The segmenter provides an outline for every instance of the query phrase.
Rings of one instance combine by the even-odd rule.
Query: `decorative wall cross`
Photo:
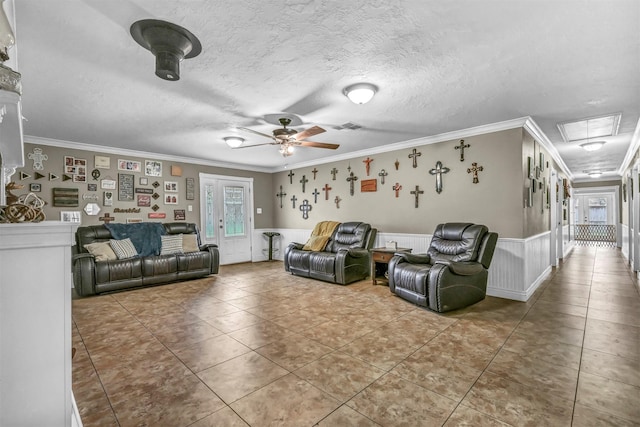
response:
[[[353,175],[355,174],[352,172],[350,172],[350,176],[346,179],[350,184],[350,195],[353,196],[354,194],[354,182],[358,180],[358,177]]]
[[[334,167],[330,172],[332,176],[332,180],[336,180],[336,174],[338,173],[338,169]]]
[[[379,176],[381,177],[381,184],[384,185],[385,183],[385,177],[389,174],[384,170],[386,169],[382,169],[378,175]]]
[[[396,182],[394,186],[392,188],[395,192],[395,197],[398,198],[399,196],[399,192],[402,188],[402,186],[398,183]]]
[[[290,200],[292,201],[292,206],[294,210],[296,206],[295,206],[297,199],[297,198],[294,194]]]
[[[313,173],[313,177],[314,181],[316,179],[316,175],[318,171],[315,167],[314,168],[311,172]]]
[[[327,184],[326,183],[323,189],[322,189],[325,193],[325,200],[328,200],[328,196],[329,192],[332,188]]]
[[[460,141],[460,145],[455,147],[456,150],[460,150],[460,161],[464,161],[464,149],[470,147],[470,144],[464,144],[464,139],[461,139]]]
[[[435,175],[436,179],[436,191],[438,194],[441,193],[442,189],[442,175],[443,173],[447,173],[451,170],[447,167],[443,167],[442,162],[437,160],[435,168],[430,170],[429,172],[431,175]]]
[[[416,184],[415,190],[410,191],[410,195],[411,194],[415,195],[415,208],[418,208],[419,202],[419,195],[424,193],[424,191],[423,190],[419,190],[419,186],[417,185]]]
[[[310,205],[308,200],[306,199],[304,199],[302,204],[299,207],[299,209],[303,212],[302,216],[304,220],[308,219],[308,213],[311,209],[312,211],[312,205]]]
[[[299,181],[302,185],[302,191],[304,194],[306,186],[305,188],[305,186],[308,181],[308,180],[305,175],[303,175],[301,180]]]
[[[109,213],[105,213],[103,217],[99,217],[98,219],[106,223],[108,223],[116,219],[115,217],[111,217]]]
[[[394,161],[395,169],[398,170],[399,168],[399,161],[397,158],[395,162]]]
[[[28,158],[32,160],[33,160],[33,169],[36,170],[43,170],[44,168],[43,161],[49,160],[48,159],[48,155],[44,154],[43,153],[41,148],[34,148],[32,153],[28,153]]]
[[[420,156],[421,156],[421,152],[416,152],[418,151],[414,148],[412,152],[413,153],[407,156],[410,158],[412,158],[413,162],[413,168],[417,168],[417,157]]]
[[[473,183],[476,184],[479,182],[478,176],[478,172],[483,170],[483,166],[477,166],[477,162],[472,162],[472,167],[467,169],[468,174],[469,173],[473,173]]]
[[[340,208],[339,203],[340,203],[342,199],[341,200],[339,196],[336,196],[334,200],[335,205],[336,203],[336,208],[338,209]]]
[[[368,157],[362,161],[365,163],[366,173],[367,176],[371,175],[370,174],[370,163],[374,161],[372,160],[375,160]]]
[[[314,203],[318,204],[317,203],[317,198],[320,193],[319,192],[317,188],[315,188],[312,194],[314,195]]]
[[[293,184],[292,179],[295,174],[293,171],[290,171],[288,175],[288,176],[290,179],[290,184],[292,184],[292,182]]]
[[[276,194],[276,198],[277,196],[280,200],[280,208],[284,207],[283,206],[283,199],[287,194],[283,192],[282,184],[281,186],[280,184],[280,189],[279,193]]]

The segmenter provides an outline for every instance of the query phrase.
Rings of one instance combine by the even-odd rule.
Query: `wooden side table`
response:
[[[410,248],[399,248],[395,249],[383,248],[373,248],[371,251],[371,276],[373,285],[382,284],[388,285],[388,280],[385,276],[388,270],[388,264],[395,253],[402,252],[411,253],[412,249]]]

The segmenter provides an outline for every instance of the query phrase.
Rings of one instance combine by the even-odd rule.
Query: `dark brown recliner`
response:
[[[437,226],[426,254],[395,254],[389,263],[388,270],[390,291],[396,295],[416,304],[438,312],[451,311],[471,305],[485,298],[489,266],[493,256],[498,237],[497,233],[489,232],[486,226],[467,223],[446,223]]]

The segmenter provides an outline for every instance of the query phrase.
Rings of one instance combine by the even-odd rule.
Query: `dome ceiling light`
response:
[[[593,172],[589,172],[588,174],[590,178],[598,178],[603,174],[599,171],[591,171]]]
[[[589,142],[581,144],[580,145],[581,148],[589,152],[598,150],[602,148],[606,142],[602,141],[595,141],[593,142]]]
[[[245,139],[237,136],[232,136],[228,137],[223,138],[227,145],[232,148],[237,148],[241,146],[244,143]]]
[[[358,104],[364,104],[368,102],[372,99],[374,95],[377,91],[377,87],[375,85],[367,83],[359,83],[346,87],[343,91],[344,95],[348,97],[353,103]]]
[[[138,21],[131,25],[130,30],[131,35],[136,42],[149,51],[156,57],[156,69],[155,74],[162,79],[172,81],[176,81],[180,79],[180,63],[183,59],[192,58],[200,54],[202,49],[201,44],[197,37],[183,27],[161,20],[148,19]]]

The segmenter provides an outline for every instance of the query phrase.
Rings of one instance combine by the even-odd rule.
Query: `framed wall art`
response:
[[[174,211],[174,220],[180,221],[186,219],[186,213],[184,209],[177,209],[175,210]]]
[[[118,170],[129,171],[138,173],[141,172],[141,162],[137,161],[118,159]]]
[[[53,188],[53,207],[79,207],[79,192],[78,188]]]
[[[137,194],[137,206],[142,207],[150,207],[151,205],[151,196],[147,194]]]
[[[61,211],[60,214],[60,220],[63,222],[75,223],[79,224],[81,221],[81,212],[79,211]]]
[[[164,204],[170,205],[174,205],[178,204],[178,195],[174,194],[165,194],[164,199]]]
[[[162,162],[158,161],[150,160],[145,160],[145,176],[161,177],[162,175]]]
[[[114,200],[114,192],[112,191],[105,191],[103,197],[103,204],[106,208],[107,207],[113,206]]]
[[[193,178],[186,178],[186,200],[194,200],[195,198],[195,179]]]
[[[101,189],[110,190],[115,190],[116,188],[116,181],[112,179],[108,178],[104,178],[106,179],[101,180]]]
[[[134,175],[128,174],[118,174],[118,201],[134,201]]]
[[[165,181],[164,184],[164,191],[167,192],[178,192],[178,183],[174,181]]]
[[[110,157],[96,155],[95,157],[94,155],[94,167],[100,169],[110,169]]]
[[[30,191],[33,192],[41,192],[41,184],[37,183],[31,183],[30,186]]]

